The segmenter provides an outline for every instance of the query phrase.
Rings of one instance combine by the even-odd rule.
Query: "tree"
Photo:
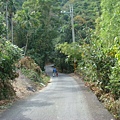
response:
[[[91,35],[95,29],[95,20],[99,15],[100,1],[86,0],[85,1],[81,0],[79,1],[76,0],[72,1],[72,2],[74,10],[74,20],[75,36],[75,41],[77,42],[78,46],[84,45],[86,42],[86,44],[90,44],[91,40]],[[62,11],[66,11],[65,14],[61,14],[60,20],[62,21],[61,24],[60,31],[60,35],[58,43],[62,43],[63,47],[65,45],[64,42],[71,43],[72,43],[72,36],[71,27],[71,22],[70,24],[71,18],[69,12],[69,6],[71,3],[71,1],[64,2],[64,6],[63,4],[63,0],[62,3],[61,9]],[[72,55],[70,56],[73,57],[74,55],[74,51],[73,53],[71,52]],[[62,53],[66,53],[67,52],[66,48],[65,51]],[[64,57],[64,62],[66,58],[66,56],[65,55]],[[62,58],[60,59],[63,59],[63,56],[61,56]],[[79,62],[80,61],[81,63],[81,60],[77,61]],[[73,58],[70,60],[74,60]],[[69,56],[67,53],[66,55]],[[68,46],[72,46],[72,44],[71,45]],[[79,48],[82,49],[82,48],[83,47]],[[76,52],[76,47],[75,50]],[[59,61],[60,57],[58,60]],[[78,50],[79,52],[79,49]],[[81,54],[80,55],[81,57]]]
[[[39,65],[44,66],[41,68],[44,68],[45,62],[47,59],[50,53],[53,49],[54,48],[52,42],[57,35],[58,34],[57,30],[59,20],[58,13],[58,9],[59,11],[57,0],[51,1],[50,0],[46,1],[36,1],[30,0],[23,3],[22,10],[18,11],[15,18],[16,24],[16,28],[18,28],[18,29],[15,34],[18,40],[16,40],[16,44],[20,43],[19,44],[19,46],[23,47],[26,46],[25,49],[26,47],[25,51],[26,55],[31,55],[36,61]],[[18,33],[21,33],[22,35],[20,38]],[[26,43],[23,41],[27,41],[26,44],[27,45],[23,44]],[[21,39],[22,36],[22,41],[18,39]],[[21,32],[18,32],[19,31]],[[27,53],[26,51],[27,50]]]

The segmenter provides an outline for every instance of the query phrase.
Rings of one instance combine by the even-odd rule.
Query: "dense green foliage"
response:
[[[0,14],[5,17],[2,21],[2,17],[0,18],[2,22],[5,26],[6,27],[6,31],[5,32],[4,37],[11,40],[14,44],[24,49],[24,55],[29,55],[44,69],[45,62],[48,60],[48,56],[50,56],[52,50],[53,51],[54,50],[53,43],[54,38],[58,35],[59,17],[59,1],[57,0],[52,0],[54,1],[48,0],[26,0],[28,1],[22,0],[23,1],[13,0],[7,1],[1,0],[1,4]]]
[[[74,23],[75,37],[75,41],[79,44],[74,46],[74,44],[69,46],[69,45],[64,44],[64,42],[71,43],[73,42],[72,38],[71,21],[71,17],[69,11],[69,4],[71,4],[71,2],[69,1],[62,1],[61,11],[67,11],[61,13],[61,20],[60,35],[58,39],[58,43],[63,43],[63,46],[61,46],[62,50],[65,55],[64,57],[59,55],[59,58],[57,62],[56,60],[56,63],[62,63],[58,62],[63,60],[66,61],[66,56],[67,54],[67,59],[69,58],[70,66],[73,65],[74,58],[78,59],[76,58],[80,59],[81,55],[80,51],[82,50],[78,50],[76,49],[81,47],[79,46],[85,43],[90,43],[91,36],[92,32],[95,28],[95,19],[99,16],[100,12],[99,10],[100,8],[100,1],[92,0],[79,1],[75,0],[72,4],[73,4],[74,12],[73,10],[74,19]],[[73,71],[73,68],[74,67],[67,67],[72,69],[72,70],[68,69],[67,70]],[[65,62],[63,66],[66,66],[67,62],[66,64]],[[68,51],[64,51],[65,48]],[[58,47],[57,45],[57,48],[61,47],[60,46]]]
[[[3,80],[10,79],[14,79],[15,62],[21,57],[22,50],[16,46],[12,44],[8,41],[5,42],[2,38],[2,42],[0,39],[0,78]]]
[[[24,3],[22,6],[22,10],[17,11],[17,12],[14,19],[16,23],[15,28],[16,28],[15,35],[15,45],[16,43],[19,47],[23,47],[25,50],[25,55],[30,55],[42,68],[43,70],[44,68],[45,62],[46,62],[51,51],[54,49],[53,44],[52,42],[57,35],[58,24],[59,20],[58,15],[58,9],[59,11],[57,0],[51,1],[40,1],[42,0],[36,1],[33,0],[29,1],[29,0],[25,2]]]

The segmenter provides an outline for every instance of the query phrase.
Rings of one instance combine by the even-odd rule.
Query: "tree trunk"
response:
[[[6,39],[8,40],[9,39],[8,34],[8,1],[6,1]]]
[[[11,16],[11,28],[12,40],[12,44],[13,42],[13,21],[12,17],[14,16]]]
[[[28,34],[26,37],[27,39],[25,48],[24,57],[26,55],[28,43]]]

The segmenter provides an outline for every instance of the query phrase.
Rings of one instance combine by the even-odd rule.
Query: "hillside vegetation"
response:
[[[0,76],[0,100],[10,99],[14,99],[16,97],[16,93],[17,89],[14,88],[15,86],[13,88],[12,83],[14,82],[16,77],[20,77],[19,76],[20,71],[28,78],[33,82],[35,88],[33,89],[37,89],[37,87],[42,88],[43,85],[46,86],[49,80],[49,77],[46,76],[44,72],[42,72],[41,68],[29,57],[22,57],[20,58],[22,50],[16,46],[11,44],[11,43],[7,41],[3,44],[2,42],[0,47],[4,49],[1,49],[1,55]],[[29,88],[26,88],[31,86],[26,86],[25,90],[26,89],[27,89]],[[20,89],[19,87],[18,89]]]

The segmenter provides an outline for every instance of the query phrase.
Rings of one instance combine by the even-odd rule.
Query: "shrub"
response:
[[[1,42],[0,40],[0,77],[2,80],[9,79],[14,79],[15,77],[15,71],[14,73],[15,69],[15,63],[21,56],[22,50],[15,45],[14,45],[8,41],[3,41]]]

